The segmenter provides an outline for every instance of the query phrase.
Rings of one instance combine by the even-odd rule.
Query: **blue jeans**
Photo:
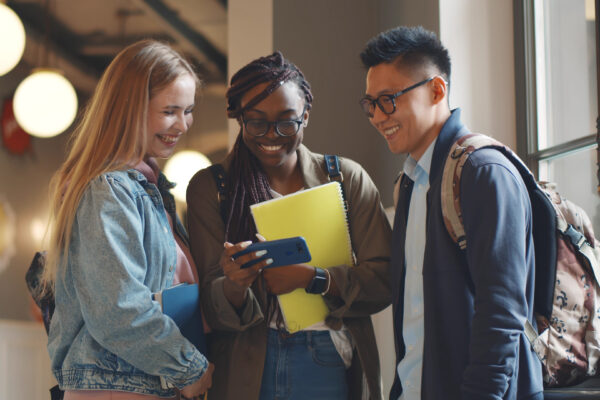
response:
[[[270,329],[260,395],[260,400],[347,400],[348,394],[345,366],[331,339],[329,331],[302,331],[290,336],[283,335],[274,329]]]

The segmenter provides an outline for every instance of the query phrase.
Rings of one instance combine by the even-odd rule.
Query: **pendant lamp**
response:
[[[34,136],[45,138],[53,137],[65,131],[71,124],[76,116],[78,104],[77,95],[72,85],[62,74],[58,69],[40,68],[35,70],[19,84],[14,95],[13,103],[15,118],[19,124],[25,131]]]
[[[0,0],[0,38],[4,38],[0,42],[0,76],[4,75],[13,69],[18,63],[22,57],[25,46],[25,32],[24,27],[19,17],[14,11]]]
[[[53,137],[65,131],[72,123],[77,113],[78,103],[77,95],[73,87],[59,69],[48,68],[49,34],[49,22],[47,22],[45,38],[43,63],[44,67],[33,70],[31,74],[20,83],[15,92],[13,103],[15,118],[22,128],[31,135],[44,138]],[[49,0],[45,1],[46,16],[49,20]]]
[[[190,150],[183,150],[173,155],[167,162],[164,168],[164,173],[169,180],[177,184],[171,191],[171,192],[177,200],[184,202],[186,201],[186,192],[189,182],[193,176],[198,170],[203,169],[211,165],[210,161],[206,156],[199,152]]]

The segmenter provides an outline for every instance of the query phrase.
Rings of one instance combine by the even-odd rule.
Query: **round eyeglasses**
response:
[[[364,112],[369,118],[373,118],[376,104],[382,112],[387,115],[393,114],[396,110],[396,104],[395,99],[400,96],[414,89],[427,83],[435,78],[435,76],[419,82],[394,94],[383,94],[375,99],[369,97],[365,97],[360,100],[359,103]]]
[[[245,120],[242,116],[242,120],[246,133],[255,137],[260,137],[266,135],[270,129],[271,126],[274,126],[274,129],[277,135],[284,137],[288,137],[296,135],[299,131],[303,121],[302,117],[297,120],[290,119],[288,120],[268,121],[264,119],[251,119]],[[306,109],[305,107],[300,116],[304,116]]]

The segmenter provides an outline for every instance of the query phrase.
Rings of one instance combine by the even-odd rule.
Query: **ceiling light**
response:
[[[211,165],[210,160],[200,152],[188,150],[184,150],[175,154],[169,159],[165,165],[164,172],[169,180],[177,184],[177,185],[171,192],[177,200],[184,202],[186,201],[186,191],[190,180],[197,171],[205,168]]]
[[[76,116],[78,104],[77,95],[72,85],[57,69],[42,68],[44,69],[37,69],[20,83],[15,92],[13,103],[15,118],[19,124],[25,131],[34,136],[46,138],[55,136],[66,130],[71,124]]]
[[[14,68],[20,60],[23,54],[25,46],[25,31],[22,23],[18,16],[14,11],[0,1],[0,37],[3,40],[0,40],[0,76],[4,75]]]

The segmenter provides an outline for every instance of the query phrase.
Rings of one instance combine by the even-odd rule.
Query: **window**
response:
[[[598,117],[598,66],[597,55],[598,39],[596,23],[598,11],[594,0],[515,0],[515,70],[516,76],[518,153],[527,163],[539,180],[555,182],[560,193],[585,209],[592,220],[597,237],[600,235],[600,196],[597,191],[599,183],[597,175],[598,151],[596,122]]]

